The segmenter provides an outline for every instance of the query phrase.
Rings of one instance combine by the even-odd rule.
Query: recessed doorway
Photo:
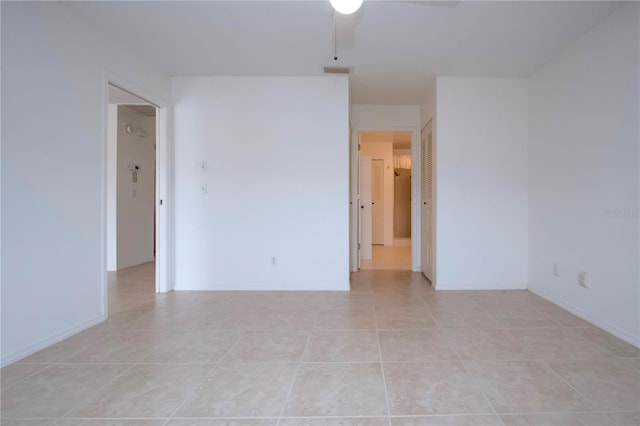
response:
[[[412,206],[411,187],[411,154],[412,132],[400,132],[372,131],[359,133],[359,159],[358,204],[359,248],[358,253],[359,269],[412,270],[411,241],[411,212]]]

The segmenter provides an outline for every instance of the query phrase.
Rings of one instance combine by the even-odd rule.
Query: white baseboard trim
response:
[[[255,284],[245,283],[241,284],[233,283],[219,283],[202,286],[196,286],[190,285],[180,286],[179,284],[174,287],[173,291],[294,291],[298,292],[311,291],[350,291],[350,283],[348,279],[347,282],[342,284],[292,284]]]
[[[527,286],[526,283],[515,284],[511,283],[493,283],[478,285],[457,285],[441,284],[439,281],[436,285],[435,289],[439,291],[479,291],[502,290],[527,290]]]
[[[57,343],[96,325],[106,320],[105,315],[100,315],[100,316],[65,330],[59,333],[56,333],[34,344],[30,345],[24,349],[7,355],[2,357],[0,364],[1,367],[4,367],[50,346]]]
[[[599,328],[615,336],[636,347],[640,348],[640,340],[639,338],[611,324],[595,319],[591,316],[573,305],[553,297],[547,293],[541,290],[529,287],[528,290],[534,294],[562,308]]]

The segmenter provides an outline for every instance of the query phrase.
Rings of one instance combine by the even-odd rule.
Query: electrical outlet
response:
[[[552,269],[554,277],[559,277],[560,274],[559,269],[559,264],[557,263],[553,263],[553,269]]]
[[[578,284],[583,287],[585,288],[589,288],[589,280],[588,273],[586,272],[580,272],[578,275]]]
[[[204,195],[208,194],[207,193],[207,186],[206,184],[202,184],[201,187],[201,193]]]
[[[271,265],[275,267],[276,265],[277,267],[278,261],[277,257],[273,256],[272,258],[271,256]]]
[[[204,173],[208,172],[207,171],[207,163],[205,162],[201,162],[200,167],[201,167],[201,171]]]

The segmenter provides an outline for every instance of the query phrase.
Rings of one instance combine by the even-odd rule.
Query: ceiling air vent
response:
[[[324,66],[322,71],[326,74],[342,74],[347,75],[351,73],[352,69],[349,67],[342,67],[328,66]]]

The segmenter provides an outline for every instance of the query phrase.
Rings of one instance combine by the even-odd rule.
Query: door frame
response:
[[[156,237],[155,248],[155,292],[160,293],[172,291],[173,257],[173,229],[171,225],[172,216],[171,212],[172,188],[169,174],[172,157],[169,134],[169,113],[170,103],[156,97],[126,80],[109,72],[104,72],[103,79],[103,104],[102,177],[102,210],[101,221],[102,229],[101,266],[104,273],[102,279],[102,296],[104,315],[105,319],[108,314],[107,246],[107,176],[108,122],[109,86],[111,85],[138,97],[156,107],[156,112],[155,189],[155,233]]]
[[[353,127],[350,139],[351,166],[350,183],[351,194],[350,207],[351,227],[350,231],[351,243],[350,252],[352,261],[349,269],[353,272],[358,271],[359,256],[358,251],[358,244],[359,238],[358,233],[359,225],[358,210],[359,200],[358,195],[359,157],[358,146],[360,142],[360,133],[365,132],[411,132],[412,179],[411,184],[411,241],[412,271],[421,272],[421,234],[420,187],[422,179],[420,167],[413,166],[415,159],[421,159],[420,127],[411,126],[365,126],[365,127]]]

